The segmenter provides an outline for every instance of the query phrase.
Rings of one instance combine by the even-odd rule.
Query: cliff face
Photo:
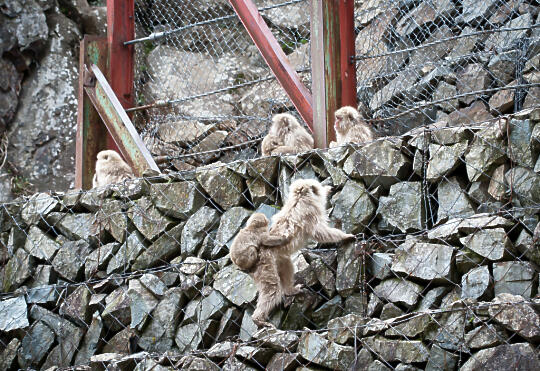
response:
[[[538,162],[540,115],[538,108],[470,127],[432,126],[397,137],[382,138],[366,146],[351,146],[278,158],[272,157],[214,165],[83,193],[39,194],[1,206],[1,234],[0,369],[65,367],[76,365],[146,370],[155,368],[216,369],[351,369],[453,369],[505,368],[534,369],[538,361],[540,322],[537,299],[540,258],[537,231],[540,196],[540,178],[530,165]],[[306,290],[274,311],[270,320],[278,330],[257,330],[251,319],[257,292],[251,277],[233,267],[227,254],[232,239],[254,209],[272,216],[279,208],[291,182],[298,178],[315,178],[334,187],[328,205],[332,224],[359,236],[357,243],[340,246],[311,244],[295,257],[296,281],[305,283]]]

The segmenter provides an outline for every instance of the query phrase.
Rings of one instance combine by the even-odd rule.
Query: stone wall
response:
[[[326,369],[413,370],[534,369],[538,361],[540,338],[539,290],[540,256],[538,216],[540,199],[540,108],[472,126],[448,127],[444,121],[397,137],[384,137],[364,146],[351,146],[293,156],[273,157],[215,165],[155,178],[137,179],[123,185],[83,193],[39,194],[0,206],[0,288],[0,369],[67,367],[74,365],[102,369],[106,366],[141,370],[181,368],[195,370],[220,369]],[[277,330],[257,330],[250,317],[257,297],[252,278],[234,267],[227,256],[231,240],[254,209],[272,216],[279,208],[292,180],[300,178],[316,178],[334,187],[328,205],[332,224],[358,235],[357,243],[345,245],[310,245],[295,257],[296,279],[307,287],[302,294],[289,299],[270,316]]]

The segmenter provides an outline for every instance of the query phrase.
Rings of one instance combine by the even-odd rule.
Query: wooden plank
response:
[[[92,65],[91,71],[86,71],[86,83],[84,89],[116,143],[121,153],[134,172],[136,176],[141,176],[145,170],[150,169],[160,172],[158,167],[136,130],[130,119],[102,73],[97,65]]]
[[[133,107],[134,101],[134,45],[124,45],[124,42],[133,40],[135,35],[134,28],[134,0],[107,0],[107,36],[110,61],[108,71],[108,80],[114,92],[124,108],[129,108]]]
[[[341,105],[341,62],[339,9],[341,0],[328,0],[326,1],[312,1],[311,28],[311,37],[312,47],[311,51],[312,65],[312,82],[314,98],[314,115],[316,119],[314,136],[316,147],[326,148],[331,141],[335,140],[335,134],[333,124],[335,110]]]
[[[285,54],[281,48],[278,42],[261,16],[252,0],[229,0],[230,3],[263,57],[275,76],[310,129],[313,129],[313,120],[312,97],[310,92],[302,82],[294,69],[290,64]]]
[[[94,64],[98,66],[103,70],[107,70],[108,60],[107,39],[104,37],[85,35],[80,44],[79,70],[78,107],[76,145],[75,182],[75,189],[92,189],[92,178],[95,171],[95,164],[97,153],[108,148],[106,138],[110,137],[105,126],[102,122],[97,112],[94,108],[89,98],[84,91],[84,75],[85,65]]]
[[[357,107],[357,90],[356,65],[354,60],[355,52],[355,41],[356,37],[354,27],[354,0],[341,0],[339,3],[339,14],[341,50],[340,56],[341,68],[341,99],[340,106],[348,106]]]

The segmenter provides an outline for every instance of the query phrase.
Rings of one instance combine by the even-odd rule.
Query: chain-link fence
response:
[[[149,149],[162,163],[162,168],[183,170],[218,161],[227,162],[260,156],[257,145],[267,131],[272,115],[281,112],[294,110],[292,103],[265,63],[236,14],[227,1],[184,1],[136,1],[136,76],[137,106],[152,106],[137,114],[136,122]],[[255,2],[274,35],[305,83],[310,87],[310,66],[309,23],[310,5],[308,0],[261,0]]]
[[[534,20],[520,35],[528,49],[522,68],[526,89],[500,89],[514,81],[493,78],[493,59],[506,57],[505,51],[490,50],[482,57],[488,37],[516,35],[504,25],[526,15],[535,20],[538,10],[536,3],[491,1],[471,5],[465,0],[446,13],[436,10],[456,3],[448,1],[387,3],[365,1],[357,5],[359,95],[370,121],[381,136],[392,130],[401,135],[385,136],[365,145],[353,144],[296,155],[224,160],[220,163],[188,169],[158,177],[129,180],[121,184],[79,193],[36,195],[0,206],[0,369],[65,367],[98,369],[281,370],[350,369],[367,370],[416,370],[537,369],[540,346],[540,223],[540,109],[525,109],[536,89],[530,80],[538,67],[538,55],[534,48]],[[356,242],[336,245],[311,243],[294,256],[296,282],[305,285],[302,293],[283,302],[269,317],[276,329],[258,329],[250,317],[258,299],[253,279],[230,263],[229,249],[236,234],[255,210],[270,216],[278,212],[289,194],[290,183],[299,178],[313,178],[333,187],[327,206],[331,225],[358,236]],[[200,5],[211,17],[171,17],[190,12],[171,3],[165,6],[169,30],[201,28],[191,38],[226,34],[204,29],[232,21],[227,4],[216,1],[221,7]],[[218,125],[244,112],[239,110],[228,116],[209,114],[206,121],[181,116],[185,101],[137,113],[151,118],[143,134],[163,144],[170,135],[159,137],[162,123]],[[138,91],[148,92],[152,85],[185,84],[183,62],[157,78],[152,69],[139,70]],[[458,36],[469,26],[467,33],[487,37],[466,52],[458,52],[468,63],[447,62],[448,53],[469,39],[429,38],[446,29]],[[210,44],[173,33],[161,39],[147,57],[157,50],[161,59],[173,48],[179,56],[170,58],[170,66],[184,53],[178,46],[185,41],[209,51]],[[164,20],[147,15],[156,2],[138,6],[138,19],[147,19],[146,34],[163,31]],[[441,68],[454,71],[431,80],[421,94],[412,94],[420,80]],[[512,107],[497,112],[492,103],[499,92],[511,93]],[[242,124],[258,126],[244,115],[226,134],[238,134]],[[419,74],[414,80],[396,79],[402,70]],[[254,116],[267,121],[274,111],[269,108]],[[489,86],[469,87],[477,79],[489,79]],[[415,44],[394,44],[403,33]],[[309,2],[292,3],[262,12],[277,11]],[[518,67],[506,64],[497,71],[515,73]],[[446,48],[436,60],[433,48]],[[377,108],[372,103],[392,95]],[[425,51],[424,62],[412,57]],[[448,92],[439,98],[433,93],[439,89]],[[485,74],[465,71],[481,67]],[[248,150],[231,150],[240,157]],[[231,93],[217,92],[212,99]]]

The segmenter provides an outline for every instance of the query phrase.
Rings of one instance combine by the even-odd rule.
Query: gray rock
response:
[[[226,210],[234,206],[239,206],[242,202],[244,198],[243,194],[244,190],[244,183],[242,177],[218,162],[208,166],[197,168],[196,176],[198,181],[206,192],[222,209]]]
[[[369,296],[369,301],[367,307],[367,316],[371,318],[372,317],[377,316],[383,307],[383,303],[382,301],[376,294],[372,292]]]
[[[27,307],[26,302],[23,296],[18,296],[18,297],[7,299],[0,301],[0,313],[4,313],[0,318],[0,330],[7,332],[12,330],[25,328],[29,326],[27,315]]]
[[[419,285],[401,278],[391,278],[383,281],[374,288],[374,293],[379,297],[387,300],[393,303],[396,303],[411,307],[415,305],[419,295],[422,291],[422,287]]]
[[[457,90],[459,94],[464,94],[483,90],[488,88],[491,82],[491,77],[488,70],[487,71],[481,63],[474,63],[472,64],[468,64],[460,74],[457,79]],[[469,95],[458,99],[468,105],[478,98],[474,95]]]
[[[259,347],[253,347],[255,346],[241,344],[237,349],[236,354],[242,359],[246,361],[250,361],[256,364],[266,364],[269,360],[273,354],[273,350]]]
[[[407,339],[414,338],[421,334],[425,332],[429,325],[435,322],[431,314],[421,314],[408,319],[402,323],[398,323],[394,325],[390,324],[391,327],[385,332],[385,336],[394,336],[403,337]]]
[[[456,253],[455,261],[457,272],[461,275],[465,274],[472,269],[478,267],[484,263],[485,258],[479,255],[471,250],[465,248],[461,250]]]
[[[387,253],[373,253],[370,259],[368,259],[368,272],[374,277],[381,280],[385,278],[390,276],[391,272],[391,267],[393,258],[393,254]]]
[[[284,203],[288,199],[290,186],[295,180],[300,179],[310,179],[319,180],[316,173],[311,166],[305,164],[301,169],[294,171],[294,172],[287,167],[283,166],[280,171],[278,180],[282,203]],[[301,166],[301,162],[300,164],[294,166]],[[294,156],[295,159],[299,157]]]
[[[536,272],[530,262],[513,261],[511,262],[502,262],[493,264],[494,290],[495,295],[502,293],[507,293],[522,296],[526,298],[531,298],[531,294],[533,289],[533,279]]]
[[[356,149],[354,153],[348,157],[343,166],[344,173],[353,178],[364,180],[368,187],[382,185],[386,188],[406,176],[411,165],[411,161],[400,151],[400,146],[395,144],[389,140],[378,140]]]
[[[340,344],[346,344],[349,340],[360,336],[362,332],[362,328],[367,324],[369,318],[365,317],[355,314],[349,314],[342,317],[335,318],[328,321],[328,339],[333,342]]]
[[[38,287],[48,285],[54,281],[56,277],[52,268],[52,266],[48,265],[37,265],[34,272],[32,281],[29,285],[29,287]]]
[[[515,103],[514,101],[515,95],[515,89],[509,88],[508,89],[504,89],[497,92],[490,98],[488,103],[491,111],[495,114],[507,113],[512,111]],[[518,84],[514,81],[507,85],[508,87]]]
[[[447,307],[451,311],[444,314],[436,321],[437,325],[433,330],[433,332],[428,332],[425,337],[429,340],[432,340],[442,348],[453,351],[468,351],[464,339],[465,333],[466,331],[467,319],[474,315],[471,311],[455,310],[458,308],[463,308],[462,302],[457,301]]]
[[[256,205],[260,205],[262,203],[274,203],[276,198],[275,182],[277,177],[277,172],[279,164],[279,158],[275,157],[268,157],[251,160],[247,164],[247,174],[252,178],[247,181],[247,186],[250,193],[252,202]]]
[[[32,256],[50,262],[54,256],[56,252],[60,247],[58,243],[48,236],[40,229],[38,227],[32,226],[29,231],[24,247],[27,252]]]
[[[130,341],[136,340],[137,333],[131,328],[128,327],[118,332],[108,340],[106,344],[101,348],[100,353],[111,353],[120,355],[129,353]]]
[[[227,299],[217,290],[213,290],[206,296],[199,300],[194,300],[190,301],[184,310],[184,323],[198,322],[210,319],[219,319],[224,312],[229,306]]]
[[[205,339],[207,343],[208,341],[209,333],[210,327],[215,327],[216,322],[211,320],[205,320],[197,323],[189,324],[184,326],[178,327],[175,337],[175,342],[181,352],[186,353],[191,352],[199,348],[203,343]]]
[[[254,337],[257,341],[258,346],[267,347],[279,351],[294,351],[294,346],[298,343],[299,339],[298,335],[293,331],[285,331],[274,328],[266,328],[264,327],[258,331],[254,335]]]
[[[420,341],[410,340],[390,340],[376,336],[362,339],[362,343],[376,354],[387,362],[398,361],[406,363],[419,362],[424,362],[428,360],[429,352],[426,346]]]
[[[383,307],[381,311],[380,318],[383,322],[389,319],[394,319],[392,318],[398,317],[404,314],[404,313],[400,308],[395,305],[391,303],[386,303]]]
[[[84,284],[76,288],[63,302],[60,307],[59,313],[73,322],[82,327],[87,327],[90,323],[90,317],[89,306],[90,298],[92,293]]]
[[[207,206],[203,206],[194,214],[187,221],[182,231],[180,245],[182,254],[190,255],[196,252],[208,232],[217,227],[219,219],[219,213],[214,209]]]
[[[75,281],[84,268],[85,260],[91,250],[87,242],[83,240],[79,240],[77,241],[69,241],[65,242],[58,251],[52,262],[52,266],[54,267],[55,271],[68,280]]]
[[[158,297],[162,297],[167,289],[167,287],[162,280],[155,275],[150,273],[146,273],[140,277],[140,281],[142,285],[152,293]]]
[[[131,265],[141,253],[147,249],[143,242],[145,238],[137,231],[133,231],[127,236],[126,240],[120,247],[114,256],[110,260],[107,266],[106,272],[110,275],[112,273],[120,271],[127,271]]]
[[[144,287],[138,279],[131,279],[129,282],[129,287],[127,291],[127,295],[129,298],[131,318],[130,328],[134,328],[141,329],[152,312],[158,304],[158,301],[149,290]]]
[[[498,54],[494,54],[490,59],[488,64],[488,68],[493,77],[497,83],[499,85],[503,86],[511,82],[515,77],[515,61],[518,56],[516,51],[510,51],[504,53]]]
[[[185,227],[183,221],[182,223],[165,232],[152,244],[148,248],[144,248],[142,252],[138,255],[133,263],[133,269],[135,270],[151,268],[157,265],[162,265],[167,264],[170,259],[174,256],[180,254],[181,250],[180,243],[182,234]]]
[[[158,126],[158,135],[167,143],[172,143],[184,147],[188,147],[205,135],[215,130],[215,125],[207,125],[198,121],[179,120],[181,121],[167,122]]]
[[[39,40],[45,40],[49,30],[49,37],[43,55],[39,62],[39,68],[35,68],[25,80],[22,88],[17,112],[10,126],[10,158],[16,158],[21,166],[21,175],[28,179],[37,189],[45,191],[54,190],[66,190],[71,187],[74,177],[73,169],[74,165],[76,120],[77,108],[78,54],[73,46],[78,44],[81,35],[76,24],[61,13],[53,12],[47,16],[48,28],[45,22],[45,16],[41,10],[33,10],[34,0],[23,7],[29,18],[15,18],[15,22],[23,20],[17,27],[16,35],[21,45],[28,46]]]
[[[349,296],[355,289],[359,287],[359,282],[362,266],[361,259],[356,254],[356,249],[354,243],[350,243],[341,247],[338,251],[336,277],[335,287],[339,294],[343,296]]]
[[[465,155],[465,161],[468,177],[471,182],[479,180],[487,179],[487,176],[492,170],[505,161],[505,148],[503,140],[500,133],[505,131],[499,127],[499,121],[489,125],[484,129],[476,133],[475,138],[469,147],[469,151]]]
[[[527,29],[492,34],[485,42],[486,49],[490,50],[494,49],[498,52],[504,51],[516,46],[519,41],[527,37],[528,31]],[[532,21],[531,14],[527,13],[511,20],[503,26],[510,29],[517,28],[530,27]]]
[[[77,240],[81,239],[90,241],[95,233],[92,227],[95,217],[91,214],[76,214],[55,212],[51,212],[46,218],[49,225],[53,225],[55,229],[58,229],[63,235],[72,240]]]
[[[292,353],[285,352],[281,353],[275,353],[270,360],[266,366],[266,370],[271,371],[289,370],[293,370],[299,363],[298,358],[298,353]]]
[[[433,308],[436,304],[446,293],[448,289],[444,287],[437,287],[424,294],[422,298],[420,303],[417,308],[417,311],[424,311]]]
[[[457,95],[457,90],[455,86],[447,83],[443,81],[441,81],[434,92],[432,97],[433,101],[445,100],[442,102],[438,103],[438,105],[443,111],[447,112],[451,112],[455,110],[459,107],[459,103],[457,98],[449,99]]]
[[[519,369],[526,370],[532,370],[538,367],[538,357],[534,347],[527,343],[517,343],[515,344],[505,344],[492,348],[480,350],[471,357],[460,369],[460,371],[472,371],[482,368],[487,370],[491,369],[493,370],[498,369],[502,370],[515,368],[519,364]]]
[[[311,314],[311,317],[314,323],[320,328],[325,328],[329,320],[336,317],[340,316],[342,313],[342,304],[341,297],[338,295],[324,303]]]
[[[375,206],[366,188],[359,182],[352,180],[347,180],[341,192],[332,198],[332,202],[334,206],[331,216],[332,219],[337,219],[341,225],[340,229],[348,233],[358,233],[363,231],[372,218],[375,211]]]
[[[148,198],[144,197],[135,201],[134,201],[128,212],[129,217],[137,228],[146,239],[152,240],[171,226],[172,220],[162,215],[158,210],[151,202]]]
[[[462,217],[467,217],[475,215],[475,211],[473,206],[469,200],[466,193],[460,184],[460,180],[456,177],[442,180],[437,189],[438,209],[437,211],[438,223],[449,218]]]
[[[116,243],[109,243],[98,248],[94,250],[86,257],[85,266],[85,276],[87,280],[93,277],[98,271],[106,268],[110,260],[119,249],[120,245]]]
[[[119,287],[105,298],[106,305],[101,315],[105,326],[112,331],[119,331],[130,325],[131,320],[130,299],[124,287]]]
[[[325,339],[317,333],[305,332],[300,339],[298,346],[298,353],[306,360],[325,367],[336,369],[348,369],[354,361],[355,357],[355,352],[353,347],[340,345]]]
[[[0,281],[3,287],[3,292],[9,292],[14,290],[27,280],[34,272],[35,266],[35,259],[23,249],[17,249],[14,255],[12,256],[4,267],[2,276],[3,282]]]
[[[509,123],[510,134],[509,137],[509,151],[508,156],[512,161],[521,166],[528,167],[534,167],[533,156],[530,144],[531,142],[534,124],[530,119],[522,120],[511,119]]]
[[[258,326],[253,322],[251,317],[253,312],[254,311],[249,309],[244,312],[243,317],[241,322],[239,338],[243,341],[246,342],[252,339],[255,334],[258,330]]]
[[[540,202],[540,176],[532,171],[522,167],[514,167],[505,174],[506,182],[509,184],[513,184],[513,189],[519,200],[522,206],[533,206]]]
[[[447,282],[451,279],[451,266],[454,249],[450,246],[438,244],[424,243],[411,240],[407,240],[396,249],[391,268],[394,272],[404,273],[409,277],[432,281]]]
[[[479,349],[492,347],[498,345],[507,339],[503,331],[497,326],[489,324],[484,324],[468,332],[465,336],[465,341],[467,346],[472,349]]]
[[[436,144],[429,144],[429,150],[430,156],[426,176],[428,180],[435,181],[455,170],[457,166],[461,163],[461,158],[464,154],[467,148],[467,143],[457,143],[452,145],[444,146]]]
[[[313,274],[316,280],[320,283],[325,294],[329,297],[335,296],[336,286],[336,279],[334,269],[327,263],[321,259],[317,258],[311,262],[310,267]]]
[[[434,344],[431,348],[428,361],[425,370],[428,371],[437,371],[454,370],[458,360],[458,356],[454,355],[453,353],[449,352]]]
[[[485,1],[479,4],[473,0],[463,0],[463,12],[460,18],[463,22],[467,23],[471,23],[480,19],[488,17],[495,10],[498,5],[497,0],[491,0]]]
[[[525,299],[520,296],[505,293],[501,293],[492,301],[492,305],[488,308],[489,314],[495,322],[499,323],[509,330],[515,332],[525,339],[534,341],[540,339],[540,317],[536,311],[532,308],[530,304],[525,303]]]
[[[450,127],[461,127],[469,125],[474,125],[493,119],[493,115],[489,113],[485,104],[481,101],[475,101],[468,107],[463,108],[452,112],[445,118],[448,122]]]
[[[504,229],[500,228],[480,230],[459,240],[464,246],[478,254],[489,259],[489,260],[496,261],[502,259],[505,255],[509,253],[511,248],[512,248],[511,243]]]
[[[533,244],[533,237],[524,230],[522,230],[517,239],[515,244],[520,253],[524,255],[528,260],[540,266],[540,246]]]
[[[174,365],[177,367],[188,370],[199,371],[219,371],[220,369],[215,363],[208,359],[203,358],[199,358],[191,355],[187,355],[182,357],[178,364]]]
[[[13,338],[6,346],[0,354],[0,369],[5,370],[10,369],[13,365],[15,358],[16,360],[18,350],[20,345],[19,339]]]
[[[123,209],[123,202],[116,200],[107,200],[102,202],[96,214],[96,220],[94,224],[95,228],[101,228],[107,231],[114,239],[120,243],[124,241],[124,238],[127,231],[127,226],[128,222],[127,217]]]
[[[228,244],[237,233],[252,213],[253,212],[242,207],[232,207],[223,214],[220,219],[220,223],[217,232],[216,237],[214,242],[216,247],[221,246]]]
[[[141,348],[149,352],[164,352],[172,348],[175,333],[175,329],[179,318],[179,314],[183,306],[182,299],[182,291],[178,288],[171,288],[167,292],[154,310],[150,323],[146,326],[139,339],[138,344]]]
[[[24,222],[30,225],[36,224],[50,212],[55,209],[59,202],[56,199],[45,193],[38,193],[31,196],[29,200],[25,203],[25,207],[22,209],[21,216]]]
[[[201,276],[204,274],[207,278],[207,276],[212,274],[214,270],[214,265],[210,264],[206,260],[196,257],[189,256],[182,262],[179,268],[180,272],[187,275],[196,275]],[[172,261],[176,264],[176,258]]]
[[[249,275],[237,269],[235,265],[230,265],[219,271],[216,275],[215,274],[213,287],[220,292],[230,301],[234,304],[239,306],[253,301],[256,297],[257,291],[254,281]]]
[[[379,206],[377,210],[377,214],[381,215],[383,221],[390,226],[394,227],[404,232],[411,230],[420,230],[424,228],[425,216],[424,204],[422,201],[422,186],[421,182],[401,182],[391,186],[390,191],[388,196],[384,196],[379,199]]]
[[[487,266],[481,266],[471,270],[466,274],[462,277],[461,284],[462,293],[461,294],[461,298],[463,299],[467,298],[478,299],[482,297],[487,294],[489,288],[492,280]]]
[[[101,337],[103,325],[99,312],[96,311],[93,315],[91,322],[78,350],[75,360],[74,364],[84,364],[90,362],[90,358],[96,353]]]
[[[508,227],[514,225],[511,221],[502,217],[485,213],[480,213],[468,218],[454,218],[439,226],[434,228],[428,232],[428,239],[439,239],[444,240],[456,238],[461,233],[473,233],[481,229],[486,229],[502,227]]]
[[[82,329],[77,327],[70,322],[47,310],[38,306],[33,306],[30,312],[30,317],[35,321],[41,321],[51,329],[55,333],[58,344],[49,352],[42,368],[46,369],[52,366],[66,367],[70,365],[74,355],[78,348],[81,339],[84,333]]]
[[[503,164],[498,167],[494,170],[490,180],[487,192],[493,198],[498,201],[505,201],[508,197],[507,191],[509,189],[505,180],[505,174],[508,169],[508,164]]]
[[[206,200],[201,191],[197,186],[197,183],[193,181],[187,181],[181,182],[159,184],[154,184],[150,189],[150,195],[155,206],[166,215],[185,220],[197,210],[204,205]]]
[[[37,286],[32,288],[27,288],[26,299],[27,304],[33,304],[37,303],[44,304],[48,303],[49,304],[56,303],[61,292],[61,290],[54,285],[45,285],[41,286]]]
[[[33,365],[37,366],[39,364],[51,347],[55,339],[55,335],[51,329],[41,321],[36,321],[30,328],[24,337],[21,343],[21,346],[18,351],[18,362],[20,367],[25,368],[29,367]]]
[[[368,371],[389,371],[392,370],[380,361],[379,360],[375,360],[369,364],[366,369]],[[386,362],[385,362],[385,363],[389,364]]]
[[[238,336],[242,318],[242,313],[239,309],[235,308],[227,308],[219,321],[218,327],[214,336],[216,342],[220,342],[225,340],[234,336]]]

